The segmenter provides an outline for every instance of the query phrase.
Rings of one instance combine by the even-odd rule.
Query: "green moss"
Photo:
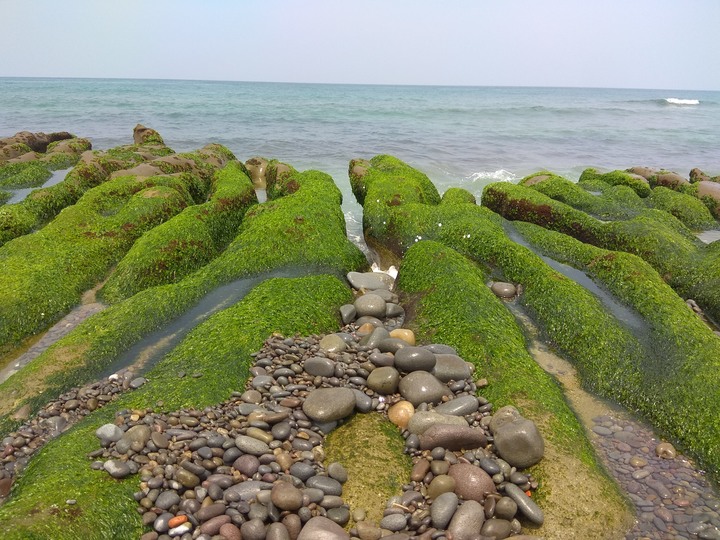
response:
[[[474,195],[465,189],[452,187],[448,189],[443,193],[442,197],[441,204],[450,204],[463,203],[476,204],[476,200]]]
[[[93,431],[102,424],[113,421],[115,411],[131,408],[158,408],[157,402],[162,399],[165,410],[187,407],[201,408],[228,398],[232,391],[242,389],[247,375],[252,353],[260,348],[264,339],[275,331],[286,335],[320,333],[334,331],[339,323],[336,313],[340,305],[351,300],[350,290],[335,277],[322,275],[304,278],[268,280],[252,291],[237,305],[215,315],[190,334],[179,347],[147,374],[149,382],[137,391],[125,395],[111,405],[87,417],[71,430],[46,445],[33,459],[14,487],[10,498],[0,509],[0,531],[5,539],[48,538],[138,538],[143,531],[132,493],[137,491],[139,479],[135,476],[121,481],[114,480],[105,473],[91,470],[86,454],[100,447]],[[179,370],[203,372],[202,378],[177,378]],[[70,498],[78,500],[74,506],[67,506],[65,501]]]
[[[641,177],[627,172],[618,170],[605,173],[599,173],[596,169],[588,168],[580,175],[580,182],[597,179],[612,185],[623,185],[631,188],[641,197],[646,197],[650,195],[651,189],[649,183]]]
[[[12,239],[30,232],[51,220],[64,208],[76,202],[82,195],[87,190],[98,185],[109,177],[110,173],[142,161],[142,157],[138,154],[134,154],[130,160],[126,162],[108,158],[105,152],[95,152],[93,160],[81,162],[70,171],[63,182],[50,187],[33,191],[26,199],[19,203],[3,209],[0,218],[0,246]]]
[[[2,205],[6,203],[12,197],[12,193],[0,190],[0,205]]]
[[[121,261],[99,293],[104,300],[113,303],[129,297],[146,288],[160,284],[176,282],[204,265],[220,253],[235,236],[246,210],[253,204],[258,204],[252,183],[238,162],[232,162],[215,174],[212,193],[207,203],[188,207],[173,218],[144,234],[133,246]]]
[[[328,436],[324,446],[326,453],[326,466],[335,461],[341,463],[348,472],[348,480],[343,486],[343,500],[353,509],[364,509],[367,513],[367,517],[377,523],[381,521],[387,502],[391,497],[402,494],[402,485],[408,483],[412,466],[411,458],[404,452],[404,440],[398,428],[377,412],[368,414],[356,414],[351,420],[332,431]],[[367,474],[372,470],[377,468],[378,464],[382,464],[382,474]]]
[[[18,170],[17,174],[11,175],[0,181],[0,187],[14,189],[36,187],[41,185],[53,175],[45,166],[36,162],[29,162],[27,165]]]
[[[665,187],[659,186],[654,188],[648,200],[652,207],[658,209],[663,210],[671,214],[680,220],[689,228],[695,230],[701,230],[716,227],[718,224],[702,201],[696,197],[686,194],[674,191]]]
[[[603,223],[582,212],[530,189],[505,183],[496,183],[486,186],[481,203],[509,220],[521,220],[537,224],[552,230],[565,233],[587,243],[610,249],[626,251],[640,256],[649,262],[671,283],[681,283],[696,255],[699,243],[681,222],[668,213],[656,210],[645,210],[633,219]]]
[[[558,507],[559,500],[554,498],[572,487],[582,484],[589,489],[589,493],[576,492],[578,499],[602,497],[605,525],[615,524],[626,508],[612,482],[602,473],[582,428],[566,403],[562,392],[553,379],[543,371],[526,350],[524,337],[513,316],[486,286],[486,276],[482,269],[454,250],[432,241],[421,241],[407,251],[401,267],[397,285],[415,316],[410,323],[420,340],[446,343],[456,348],[461,356],[475,365],[475,378],[487,378],[490,384],[481,391],[496,407],[512,404],[519,407],[524,415],[534,420],[538,424],[546,442],[546,453],[554,456],[553,460],[563,463],[561,472],[554,470],[552,464],[542,461],[531,470],[541,483],[539,492],[547,504],[545,512],[564,516],[571,508]],[[532,296],[557,291],[543,291],[533,282],[524,282],[535,291]],[[573,303],[575,297],[571,295],[568,303]],[[518,266],[528,262],[526,257]]]
[[[601,219],[626,219],[637,214],[633,209],[618,204],[609,197],[593,195],[575,183],[552,173],[545,173],[546,178],[536,183],[532,183],[529,187],[544,194],[553,199],[561,202]],[[528,179],[538,178],[536,174]],[[521,180],[520,185],[525,185]]]
[[[81,294],[103,278],[110,267],[115,264],[141,234],[177,213],[190,202],[183,192],[182,178],[173,177],[152,177],[141,180],[131,177],[120,177],[92,190],[49,225],[35,234],[18,238],[0,248],[0,263],[7,271],[0,275],[0,301],[4,307],[0,316],[0,344],[17,342],[55,321],[80,300]]]
[[[567,236],[525,223],[518,223],[517,227],[524,237],[552,257],[585,271],[622,301],[637,311],[652,326],[649,341],[653,347],[642,370],[643,380],[635,389],[638,395],[632,404],[657,427],[670,436],[695,455],[716,475],[720,472],[720,401],[712,399],[720,382],[720,341],[685,304],[683,300],[665,283],[654,269],[644,261],[630,254],[605,250],[585,244]]]
[[[44,400],[96,377],[123,351],[152,331],[168,323],[198,301],[201,297],[221,284],[277,269],[295,268],[313,272],[320,268],[339,273],[362,269],[367,264],[361,251],[347,239],[343,214],[340,205],[340,193],[328,175],[314,170],[293,175],[300,188],[295,193],[252,208],[245,216],[238,235],[223,253],[197,272],[174,284],[148,288],[88,319],[25,368],[0,385],[0,426],[6,429],[14,425],[10,415],[27,403],[35,411]]]

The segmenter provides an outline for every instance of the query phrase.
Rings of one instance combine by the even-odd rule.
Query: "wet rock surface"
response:
[[[655,540],[700,538],[705,539],[720,539],[720,500],[707,478],[686,458],[678,453],[669,443],[658,440],[652,430],[634,421],[605,415],[594,418],[592,430],[598,452],[615,478],[637,508],[636,525],[624,536],[627,540],[644,539]]]

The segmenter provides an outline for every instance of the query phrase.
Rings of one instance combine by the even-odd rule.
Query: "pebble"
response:
[[[467,500],[473,500],[482,503],[488,494],[496,493],[497,491],[492,478],[484,471],[479,467],[470,464],[462,463],[452,465],[449,469],[448,475],[454,479],[456,484],[455,493],[461,498]]]
[[[477,501],[460,499],[495,492],[495,482],[478,466],[480,457],[498,465],[501,461],[494,453],[480,420],[490,415],[491,405],[473,396],[477,390],[470,367],[452,348],[438,344],[416,348],[413,333],[400,328],[404,310],[391,308],[398,298],[386,293],[376,295],[386,304],[381,325],[362,338],[354,322],[333,335],[289,338],[274,334],[254,356],[250,380],[224,403],[198,410],[189,409],[166,413],[149,410],[117,411],[114,423],[98,427],[98,449],[89,455],[93,467],[122,475],[139,474],[140,489],[135,495],[144,524],[151,525],[155,538],[241,538],[245,540],[350,539],[343,527],[349,523],[362,540],[388,535],[389,539],[439,540],[454,519],[455,538],[478,534],[485,510]],[[341,463],[324,463],[323,437],[354,412],[366,413],[374,410],[384,414],[403,430],[405,450],[416,464],[398,499],[392,499],[380,524],[369,522],[363,510],[351,508],[343,501],[343,486],[349,475]],[[68,416],[87,409],[85,397],[76,392],[66,394],[57,410],[72,409]],[[93,389],[98,406],[110,402],[114,382]],[[130,371],[116,376],[117,386],[126,392],[139,377]],[[432,419],[417,435],[406,428],[414,417]],[[29,442],[19,430],[9,442],[11,453]],[[510,467],[503,469],[504,479],[510,479]],[[57,429],[63,422],[48,422]],[[502,516],[514,521],[515,514]],[[399,371],[409,372],[402,380]]]
[[[695,468],[691,462],[679,454],[670,443],[659,441],[650,428],[636,421],[607,415],[594,418],[592,431],[598,435],[595,441],[598,452],[610,472],[629,496],[637,508],[636,523],[624,538],[628,540],[640,538],[654,540],[677,539],[700,536],[701,531],[710,538],[720,538],[720,531],[717,527],[720,523],[720,500],[703,473]]]
[[[402,377],[398,385],[399,391],[403,398],[410,402],[416,407],[423,403],[435,404],[441,401],[443,397],[451,395],[451,393],[447,386],[440,381],[431,374],[424,371],[415,371],[403,377]]]
[[[515,502],[520,513],[530,522],[537,525],[542,525],[544,521],[544,514],[540,508],[524,491],[514,484],[508,482],[504,487],[505,494]]]

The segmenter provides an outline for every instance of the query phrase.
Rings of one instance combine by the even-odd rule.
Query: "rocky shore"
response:
[[[330,176],[257,157],[242,163],[219,144],[176,155],[152,129],[136,127],[133,144],[104,151],[76,148],[76,163],[62,183],[32,192],[24,202],[0,206],[0,261],[4,266],[0,344],[20,365],[0,386],[0,497],[0,530],[5,538],[183,538],[481,540],[493,538],[720,538],[717,497],[702,471],[640,423],[624,417],[600,416],[588,432],[568,405],[557,382],[531,357],[522,328],[504,302],[517,303],[538,327],[543,339],[572,361],[585,388],[643,414],[659,432],[715,475],[719,469],[715,362],[720,343],[710,327],[718,310],[717,246],[699,242],[693,232],[718,228],[714,179],[697,170],[688,179],[663,171],[640,169],[602,173],[588,168],[577,185],[544,170],[516,184],[498,183],[487,186],[480,205],[469,192],[454,187],[441,196],[425,175],[389,155],[350,162],[349,174],[354,195],[363,206],[363,233],[377,262],[400,267],[397,283],[368,269],[363,253],[347,239],[338,190]],[[132,366],[96,383],[121,354],[157,328],[168,327],[222,286],[261,276],[244,299],[201,317],[166,355],[137,372]],[[78,139],[34,135],[40,145],[3,140],[2,186],[20,186],[28,162],[50,171],[50,154]],[[23,358],[14,348],[26,338],[52,325],[95,286],[104,309],[77,314],[52,330]],[[611,305],[581,284],[591,280],[617,301]],[[562,263],[585,275],[577,282],[558,271]],[[613,305],[632,311],[630,324]],[[261,203],[254,189],[267,191]]]

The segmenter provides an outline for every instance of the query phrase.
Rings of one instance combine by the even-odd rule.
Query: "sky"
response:
[[[0,0],[0,77],[71,77],[138,78],[336,83],[501,86],[554,86],[720,90],[720,46],[716,35],[720,22],[720,0],[357,0]]]

